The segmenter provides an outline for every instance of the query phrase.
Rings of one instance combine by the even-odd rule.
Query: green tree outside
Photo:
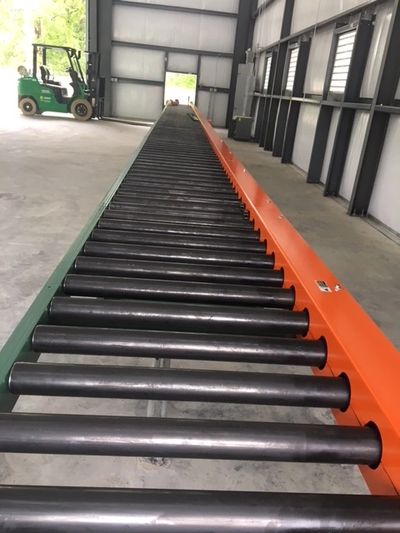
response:
[[[24,14],[22,10],[16,9],[13,0],[0,0],[0,67],[9,67],[14,66],[16,67],[25,60],[25,56],[22,44],[23,43],[24,27]]]
[[[168,80],[168,85],[170,86],[189,89],[196,89],[196,75],[191,74],[173,73],[169,73]]]
[[[30,69],[32,53],[30,44],[34,42],[72,47],[83,51],[85,47],[86,25],[86,0],[0,0],[0,67],[16,67],[20,64],[24,64]],[[53,52],[47,59],[53,73],[60,74],[64,72],[67,65],[65,61],[65,54]]]

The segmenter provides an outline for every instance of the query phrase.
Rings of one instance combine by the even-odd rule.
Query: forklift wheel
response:
[[[26,97],[21,99],[19,103],[19,107],[23,114],[27,116],[32,116],[36,114],[37,112],[37,105],[35,101],[31,98],[30,97]]]
[[[71,107],[71,112],[76,119],[80,121],[84,121],[88,120],[92,117],[93,111],[92,107],[89,101],[82,99],[77,99],[72,102]]]

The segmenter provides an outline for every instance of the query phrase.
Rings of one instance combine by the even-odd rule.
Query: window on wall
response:
[[[268,93],[269,84],[271,72],[272,59],[272,55],[270,55],[266,57],[266,67],[264,81],[263,87],[263,91],[264,93]]]
[[[356,35],[356,29],[339,34],[337,41],[336,51],[333,66],[329,89],[329,93],[342,94],[345,92],[352,54]]]
[[[285,91],[293,92],[293,90],[296,70],[298,58],[299,50],[299,46],[294,47],[289,49],[289,57],[287,75],[286,80]]]

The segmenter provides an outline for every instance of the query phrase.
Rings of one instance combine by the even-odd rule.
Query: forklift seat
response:
[[[41,79],[43,84],[46,84],[47,80],[47,73],[45,67],[41,65],[40,67]]]
[[[45,66],[46,76],[46,84],[58,86],[61,86],[61,83],[50,79],[50,72],[48,68],[46,67]]]
[[[42,83],[50,88],[54,93],[56,100],[60,103],[64,103],[68,97],[67,88],[61,87],[61,83],[53,80],[49,80],[50,74],[50,70],[41,64],[40,69]]]

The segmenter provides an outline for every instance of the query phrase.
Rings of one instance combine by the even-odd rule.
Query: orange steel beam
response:
[[[349,380],[351,388],[351,399],[349,408],[344,412],[333,410],[337,422],[343,424],[376,424],[382,440],[382,460],[378,468],[361,467],[361,471],[372,493],[377,494],[400,494],[400,405],[398,398],[400,387],[400,354],[342,284],[318,257],[240,162],[197,109],[193,107],[213,149],[223,166],[235,190],[248,210],[255,229],[260,230],[260,240],[267,240],[267,252],[275,254],[275,267],[284,269],[285,287],[294,286],[296,291],[296,309],[307,309],[310,316],[310,328],[308,338],[324,338],[327,344],[328,354],[326,367],[314,373],[338,376],[344,373]]]

